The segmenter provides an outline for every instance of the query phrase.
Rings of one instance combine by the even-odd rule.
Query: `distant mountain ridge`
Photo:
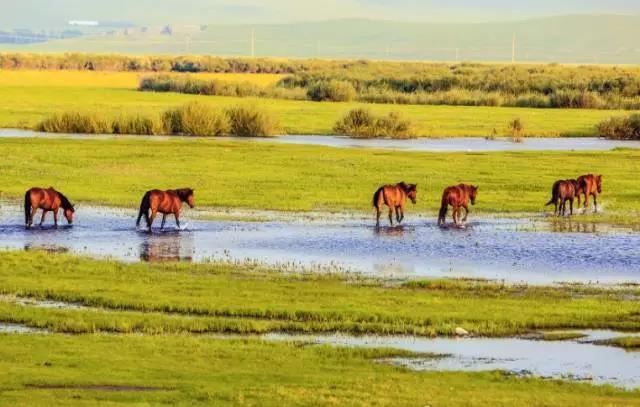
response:
[[[139,27],[113,31],[107,34],[18,46],[2,45],[3,50],[62,52],[70,51],[145,54],[212,54],[230,56],[257,56],[386,59],[395,60],[472,61],[511,61],[515,36],[515,60],[521,62],[550,62],[569,63],[640,64],[640,15],[566,15],[497,23],[423,23],[365,20],[335,20],[319,22],[280,24],[192,25],[167,25],[155,27]]]

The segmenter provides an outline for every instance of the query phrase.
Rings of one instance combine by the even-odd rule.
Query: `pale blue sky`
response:
[[[202,24],[231,23],[260,23],[302,21],[347,18],[361,18],[424,21],[490,21],[562,14],[595,13],[640,14],[640,0],[446,0],[344,0],[132,0],[0,0],[0,28],[26,26],[58,25],[72,19],[111,20],[129,21],[139,24],[186,23]]]

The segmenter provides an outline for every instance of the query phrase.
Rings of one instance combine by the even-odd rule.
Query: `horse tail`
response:
[[[443,195],[441,203],[441,207],[439,211],[438,223],[439,225],[444,223],[446,218],[446,215],[448,208],[447,192],[445,191]]]
[[[144,216],[148,226],[149,224],[149,216],[148,212],[150,208],[150,201],[151,191],[148,191],[144,196],[141,201],[138,218],[137,217],[136,227],[138,227],[140,223],[142,217]]]
[[[552,196],[551,200],[544,206],[547,206],[555,204],[558,200],[558,183],[555,183],[552,189]]]
[[[25,218],[25,225],[29,225],[31,218],[31,200],[30,196],[31,194],[31,190],[28,190],[25,194],[24,204]]]
[[[374,193],[373,198],[373,203],[372,201],[373,207],[374,207],[379,210],[380,208],[379,201],[384,189],[385,188],[381,187]]]

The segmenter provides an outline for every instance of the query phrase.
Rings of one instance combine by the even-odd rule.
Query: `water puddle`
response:
[[[24,297],[19,297],[11,295],[0,295],[0,302],[4,302],[15,305],[48,309],[61,309],[72,310],[91,309],[81,304],[66,302],[47,300],[39,300],[34,298]]]
[[[498,138],[490,141],[480,137],[438,138],[427,138],[404,140],[382,139],[369,140],[365,139],[354,139],[336,136],[285,135],[280,137],[268,138],[243,139],[224,137],[218,139],[222,140],[242,142],[265,142],[287,144],[310,145],[325,146],[339,148],[367,148],[433,152],[473,152],[526,151],[605,151],[620,147],[633,148],[640,148],[640,141],[629,141],[609,140],[598,138],[525,138],[522,143],[515,143],[506,138]],[[109,135],[42,133],[29,130],[15,129],[0,129],[0,138],[36,137],[43,138],[94,139],[105,140],[109,139],[138,138],[161,141],[177,137],[173,136],[131,136]]]
[[[109,208],[82,206],[73,227],[63,226],[57,229],[50,226],[25,230],[20,204],[0,202],[0,248],[26,250],[37,249],[112,258],[125,261],[224,261],[237,262],[249,260],[298,270],[302,268],[325,271],[355,271],[383,278],[449,277],[454,278],[474,278],[543,284],[562,282],[613,284],[640,281],[640,234],[626,231],[609,230],[605,233],[579,228],[577,232],[556,233],[547,221],[522,219],[478,219],[463,230],[438,228],[433,219],[413,216],[405,226],[374,228],[371,219],[343,218],[336,220],[305,220],[295,221],[269,220],[260,222],[188,220],[195,212],[185,211],[184,230],[176,230],[170,221],[167,231],[154,230],[151,234],[135,230],[135,211]]]
[[[25,325],[9,323],[4,323],[0,322],[0,334],[22,334],[41,333],[45,333],[49,332],[43,329],[32,328]]]
[[[500,370],[523,376],[531,376],[554,379],[565,379],[579,381],[585,381],[596,384],[608,384],[629,389],[640,387],[640,352],[627,352],[621,349],[594,345],[590,341],[624,335],[615,332],[607,331],[585,331],[586,339],[548,342],[528,339],[512,338],[493,339],[489,338],[452,338],[424,339],[413,337],[357,337],[340,335],[316,336],[277,334],[264,335],[265,340],[294,341],[339,346],[400,349],[420,353],[444,355],[443,357],[427,358],[396,358],[383,361],[419,371],[487,371]]]

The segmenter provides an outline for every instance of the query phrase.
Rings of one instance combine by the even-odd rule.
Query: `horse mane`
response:
[[[193,189],[189,188],[180,188],[182,189],[178,189],[174,190],[177,195],[179,196],[182,201],[186,201],[189,196],[193,194]]]
[[[70,202],[68,198],[60,192],[56,190],[56,192],[58,195],[61,201],[61,205],[64,209],[68,209],[75,210],[74,205]]]
[[[405,192],[409,192],[414,189],[415,189],[416,186],[413,184],[407,184],[407,183],[403,181],[399,183],[396,185],[405,191]]]

